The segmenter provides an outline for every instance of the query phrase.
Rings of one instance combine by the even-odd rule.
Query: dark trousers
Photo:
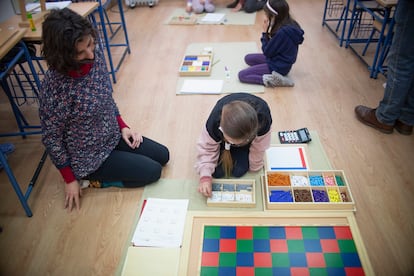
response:
[[[122,182],[124,187],[140,187],[156,181],[160,178],[161,174],[162,168],[169,160],[169,152],[166,147],[148,138],[143,137],[143,142],[135,149],[131,149],[122,138],[116,148],[115,148],[104,162],[96,171],[85,178],[91,180],[97,180],[103,182],[113,182],[118,181]]]

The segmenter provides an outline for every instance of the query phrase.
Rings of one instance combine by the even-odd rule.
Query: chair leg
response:
[[[376,31],[376,30],[374,27],[373,30],[372,30],[370,35],[364,48],[361,55],[364,56],[365,56],[367,50]]]
[[[3,168],[8,176],[9,180],[13,187],[28,217],[32,217],[32,212],[28,204],[27,199],[23,194],[23,193],[12,171],[9,166],[6,158],[2,151],[0,151],[0,162],[3,166]]]

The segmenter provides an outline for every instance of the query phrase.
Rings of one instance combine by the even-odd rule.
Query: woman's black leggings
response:
[[[169,150],[165,146],[143,136],[143,141],[136,150],[129,147],[121,137],[119,143],[100,167],[93,173],[87,176],[85,179],[96,180],[103,182],[114,182],[118,181],[122,182],[124,187],[140,187],[156,181],[161,177],[162,166],[164,166],[169,160]]]

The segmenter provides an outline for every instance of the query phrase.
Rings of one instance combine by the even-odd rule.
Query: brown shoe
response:
[[[355,108],[355,112],[358,119],[360,121],[364,124],[374,128],[382,132],[387,134],[391,134],[393,131],[393,126],[391,125],[387,125],[380,122],[378,120],[375,114],[376,109],[372,109],[368,107],[360,105],[356,107]]]
[[[397,120],[394,126],[395,129],[400,133],[404,135],[411,135],[413,131],[413,126],[408,125],[404,123],[399,120]]]

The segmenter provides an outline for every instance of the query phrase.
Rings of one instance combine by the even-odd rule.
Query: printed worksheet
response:
[[[181,247],[182,243],[183,234],[188,205],[188,199],[170,199],[148,198],[145,204],[140,218],[134,234],[132,242],[134,246],[163,247]]]

